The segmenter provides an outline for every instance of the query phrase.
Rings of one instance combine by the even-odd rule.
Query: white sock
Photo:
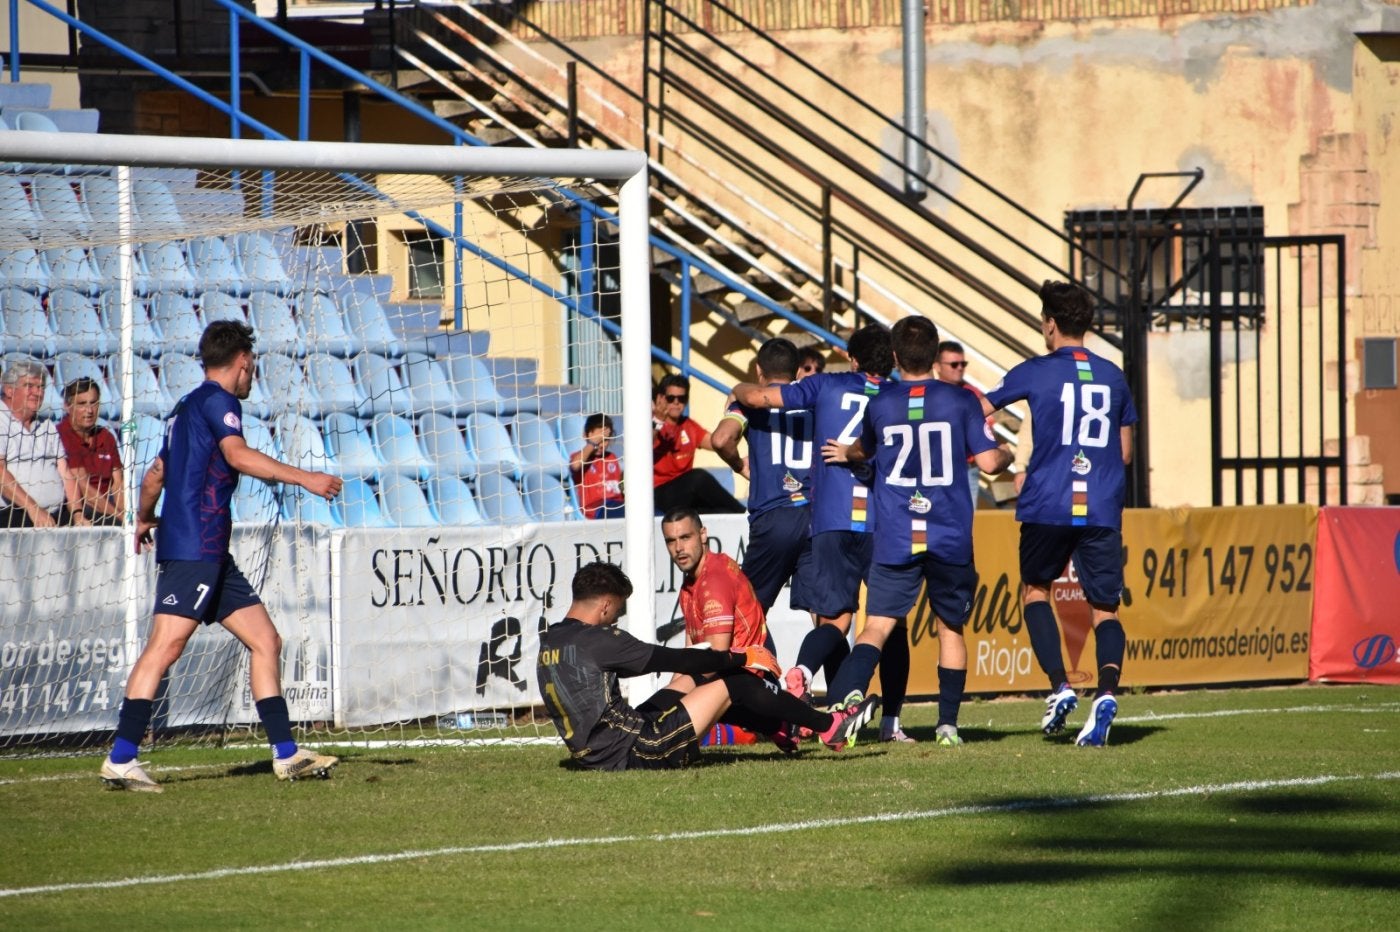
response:
[[[899,716],[895,716],[882,716],[881,721],[880,728],[881,734],[891,734],[901,729]]]
[[[810,688],[811,683],[813,679],[813,672],[803,665],[797,665],[797,669],[800,670],[804,678],[804,685]]]

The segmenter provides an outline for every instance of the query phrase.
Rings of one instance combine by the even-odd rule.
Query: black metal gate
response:
[[[1321,505],[1347,503],[1346,440],[1345,248],[1343,236],[1241,237],[1213,237],[1210,254],[1209,318],[1210,322],[1213,504],[1217,506],[1311,502]]]

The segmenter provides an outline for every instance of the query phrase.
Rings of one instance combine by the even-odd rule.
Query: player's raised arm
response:
[[[784,407],[782,392],[782,386],[763,386],[749,382],[736,384],[733,391],[733,397],[739,404],[752,408],[780,408]]]

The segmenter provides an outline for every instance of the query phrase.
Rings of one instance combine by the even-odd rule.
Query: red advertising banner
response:
[[[1400,508],[1328,507],[1320,510],[1318,523],[1316,587],[1312,618],[1309,678],[1314,681],[1400,684]]]

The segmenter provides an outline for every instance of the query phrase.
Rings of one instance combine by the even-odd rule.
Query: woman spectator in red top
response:
[[[84,515],[95,525],[116,526],[122,523],[125,509],[123,471],[117,440],[111,432],[97,424],[100,395],[99,385],[91,378],[81,377],[70,382],[63,391],[65,416],[59,424],[57,430],[65,451],[69,467],[76,481]]]

